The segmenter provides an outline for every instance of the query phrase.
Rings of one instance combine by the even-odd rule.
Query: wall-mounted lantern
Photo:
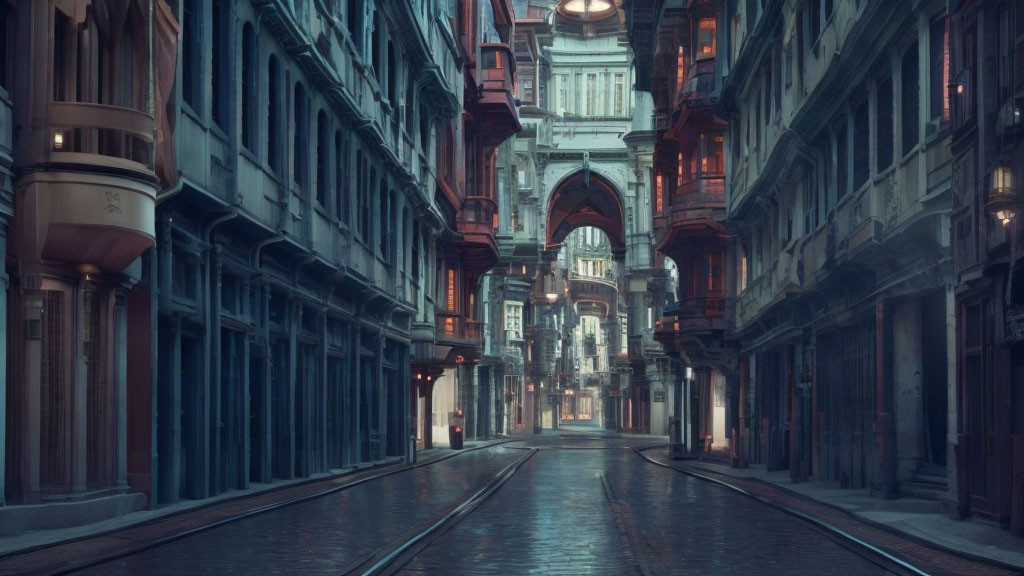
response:
[[[1013,183],[1013,176],[1010,166],[1003,164],[997,164],[992,173],[992,184],[986,206],[987,211],[1007,226],[1017,213],[1019,202]]]

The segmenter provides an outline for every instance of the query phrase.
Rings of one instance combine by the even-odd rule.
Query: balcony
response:
[[[725,205],[725,195],[724,178],[702,178],[690,180],[678,187],[673,195],[671,205],[674,211],[677,208],[693,209],[697,208],[724,209]]]
[[[716,330],[723,330],[727,327],[728,309],[732,301],[721,296],[700,296],[687,298],[665,308],[666,317],[662,321],[663,325],[657,328],[656,333],[660,333],[668,329],[664,326],[666,318],[671,318],[671,331],[683,334]]]
[[[436,316],[436,340],[455,344],[474,345],[479,345],[481,340],[481,322],[465,318],[461,315],[438,312]]]
[[[480,100],[480,106],[482,114],[482,125],[480,133],[486,146],[496,146],[521,130],[521,126],[513,94],[515,83],[515,59],[511,49],[506,44],[486,43],[481,45],[481,75],[483,88]]]
[[[575,302],[581,305],[581,310],[587,303],[595,304],[587,309],[603,309],[603,316],[607,317],[611,312],[616,301],[617,287],[614,279],[601,277],[582,275],[574,272],[569,275],[569,296]]]
[[[497,226],[497,205],[493,199],[487,197],[471,196],[466,199],[456,217],[458,230],[463,234],[460,250],[468,266],[481,269],[489,269],[496,263],[499,257],[499,251],[495,236],[495,230]]]
[[[106,272],[118,273],[154,243],[156,180],[154,172],[153,117],[133,109],[83,102],[51,102],[44,149],[37,149],[34,156],[28,151],[21,159],[21,164],[46,168],[42,170],[25,170],[18,183],[18,217],[24,229],[34,231],[25,249],[34,250],[40,258],[92,266]]]
[[[702,178],[683,183],[673,194],[667,212],[655,218],[658,251],[668,254],[677,250],[676,245],[685,243],[688,237],[715,235],[725,237],[724,229],[718,220],[725,215],[725,201],[724,178]]]
[[[106,169],[119,169],[137,172],[140,177],[153,179],[154,151],[153,147],[154,117],[133,109],[100,104],[76,102],[52,102],[50,106],[50,126],[53,146],[50,156],[50,163],[85,165]]]

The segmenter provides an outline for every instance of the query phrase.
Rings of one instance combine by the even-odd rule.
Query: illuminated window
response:
[[[710,136],[702,134],[701,137],[702,155],[701,162],[701,169],[702,175],[719,175],[724,173],[724,136],[720,134]]]
[[[679,152],[677,158],[677,186],[681,186],[683,182],[683,156],[682,152]]]
[[[663,210],[663,180],[662,176],[659,172],[655,177],[656,200],[656,213],[661,214]]]
[[[739,292],[741,293],[746,290],[747,286],[748,270],[748,260],[745,254],[741,258],[740,266],[739,283]]]
[[[949,18],[943,17],[931,22],[929,35],[930,47],[929,61],[930,65],[930,106],[931,118],[937,118],[944,123],[950,120],[950,111],[948,93],[950,56],[949,49]]]
[[[697,50],[698,58],[710,57],[714,57],[716,53],[716,22],[714,18],[701,18],[698,25],[697,44]]]
[[[564,10],[568,12],[580,13],[587,12],[599,12],[610,9],[611,5],[607,0],[571,0],[564,5]]]
[[[677,94],[681,94],[683,83],[685,76],[685,67],[683,47],[679,45],[677,55],[676,86]]]
[[[498,50],[489,50],[484,53],[484,67],[490,69],[500,69],[504,68],[503,61],[503,54]]]
[[[446,303],[446,308],[448,312],[456,312],[456,292],[455,269],[450,266],[447,270]]]

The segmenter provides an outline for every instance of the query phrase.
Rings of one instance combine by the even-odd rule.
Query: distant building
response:
[[[504,328],[493,332],[497,346],[492,349],[493,374],[502,374],[506,430],[525,434],[542,426],[556,426],[561,414],[577,416],[585,398],[593,398],[590,420],[609,428],[664,434],[667,427],[667,404],[664,400],[667,359],[653,339],[655,314],[664,304],[664,271],[655,261],[650,247],[653,135],[648,97],[633,91],[634,72],[622,25],[623,13],[614,2],[531,0],[516,2],[515,50],[519,75],[519,111],[524,130],[515,138],[513,158],[505,160],[507,186],[500,197],[498,238],[502,259],[489,279],[491,311]],[[601,268],[601,274],[582,273],[580,259]],[[594,346],[588,349],[582,330],[593,337]],[[573,335],[583,336],[583,343],[573,341]]]

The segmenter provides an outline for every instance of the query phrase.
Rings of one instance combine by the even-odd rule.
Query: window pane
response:
[[[881,171],[887,168],[892,164],[893,156],[893,86],[891,78],[887,78],[879,84],[877,95],[878,108],[876,117],[877,121],[876,133],[877,149],[877,170]]]
[[[854,127],[853,190],[857,190],[867,181],[869,174],[869,139],[868,116],[868,104],[865,100],[856,109],[854,117]]]
[[[703,18],[699,20],[697,53],[699,58],[704,57],[713,57],[716,53],[716,21],[712,18]]]
[[[918,50],[915,42],[907,51],[902,60],[901,72],[902,88],[901,108],[902,124],[902,152],[905,156],[917,145],[919,137],[919,111],[920,89],[918,81],[919,76],[918,69]]]
[[[624,74],[615,74],[614,79],[614,103],[613,116],[624,116]]]

